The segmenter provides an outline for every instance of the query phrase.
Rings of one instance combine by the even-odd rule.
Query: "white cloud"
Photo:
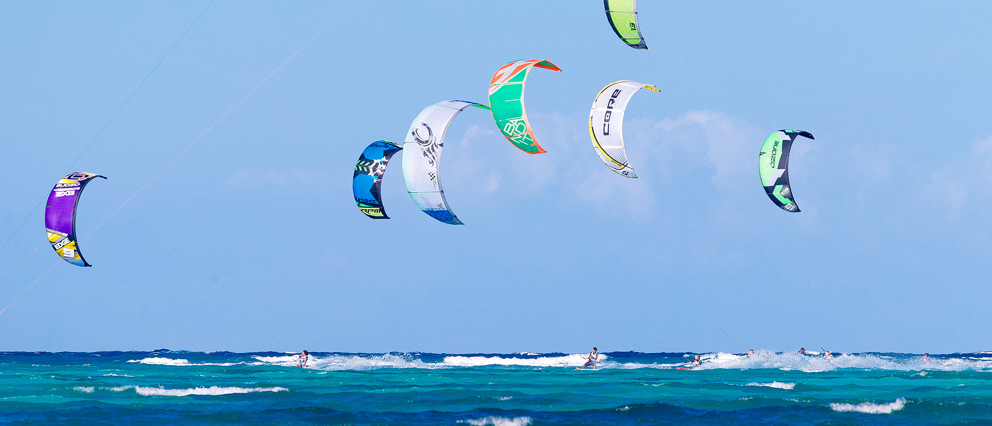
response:
[[[973,145],[974,147],[974,152],[980,154],[984,153],[990,149],[992,149],[992,134],[989,137],[981,141],[977,142]]]
[[[714,182],[728,183],[727,178],[744,173],[754,172],[754,160],[757,155],[757,149],[765,135],[745,120],[739,117],[707,110],[692,110],[675,118],[667,117],[653,127],[670,133],[684,127],[698,126],[702,133],[700,138],[692,128],[683,129],[674,139],[680,139],[691,145],[690,150],[701,150],[700,144],[706,146],[706,157],[716,170]],[[807,148],[802,148],[804,151],[797,152],[800,156]]]

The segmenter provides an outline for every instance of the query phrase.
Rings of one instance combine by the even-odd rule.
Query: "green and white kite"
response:
[[[810,139],[814,139],[813,135],[807,131],[786,129],[774,132],[764,141],[759,156],[759,173],[762,184],[769,198],[778,206],[784,210],[791,212],[800,212],[793,195],[789,181],[788,166],[791,147],[796,136],[802,136]]]
[[[489,98],[493,116],[499,129],[510,142],[525,152],[532,154],[537,154],[546,152],[536,141],[528,121],[523,101],[525,80],[530,69],[534,67],[542,68],[561,72],[559,68],[547,60],[522,60],[511,62],[501,67],[492,78],[489,88]]]

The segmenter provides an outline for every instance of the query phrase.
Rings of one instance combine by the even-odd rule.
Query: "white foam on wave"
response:
[[[188,360],[184,359],[175,359],[160,357],[152,357],[139,360],[130,360],[126,362],[131,363],[138,363],[150,365],[163,365],[182,366],[186,366],[191,365]]]
[[[795,387],[796,383],[786,383],[774,381],[770,383],[758,383],[756,382],[748,383],[747,386],[758,386],[774,388],[778,389],[791,390]]]
[[[904,408],[906,402],[906,398],[900,398],[893,402],[886,404],[875,404],[867,402],[859,404],[835,403],[830,404],[831,409],[838,412],[857,412],[869,414],[890,414],[895,411],[898,411]]]
[[[129,360],[128,363],[137,363],[149,365],[180,366],[230,366],[242,364],[243,363],[191,363],[185,359],[176,359],[161,357],[151,357],[138,360]]]
[[[445,367],[436,363],[426,363],[418,359],[408,356],[403,356],[392,354],[383,355],[367,355],[363,356],[353,355],[335,355],[320,357],[310,356],[307,363],[307,368],[336,371],[347,370],[364,370],[382,368],[410,368],[427,369]],[[293,367],[297,367],[298,355],[289,355],[287,356],[253,356],[261,364]]]
[[[902,371],[953,371],[972,370],[983,371],[992,370],[992,361],[976,360],[961,358],[945,358],[925,360],[920,357],[908,357],[901,358],[871,354],[843,354],[830,359],[813,356],[804,356],[797,353],[777,353],[762,350],[749,357],[725,353],[707,354],[702,356],[703,364],[693,369],[701,370],[712,369],[767,369],[798,370],[806,372],[822,372],[840,369],[885,370]]]
[[[531,424],[532,418],[527,417],[506,418],[502,417],[491,416],[480,419],[458,420],[458,423],[466,423],[473,426],[526,426]]]
[[[586,362],[586,355],[578,354],[550,357],[538,357],[534,358],[510,356],[447,356],[440,362],[429,363],[408,355],[385,354],[381,355],[335,355],[320,357],[310,356],[306,368],[335,371],[348,370],[363,370],[385,368],[406,368],[425,369],[460,368],[490,366],[555,367],[580,367]],[[273,365],[289,367],[297,367],[298,355],[288,355],[286,356],[254,356],[260,365]],[[601,354],[598,365],[602,367],[615,364],[602,364],[608,357]]]
[[[133,389],[136,387],[132,385],[128,385],[126,386],[112,387],[106,388],[102,388],[110,391],[117,392],[121,392],[126,390]]]
[[[770,388],[791,390],[796,387],[796,383],[784,383],[780,382],[762,383],[753,382],[746,384],[749,386],[762,386]]]
[[[95,389],[94,387],[75,386],[74,388],[73,386],[73,390],[82,392],[87,393],[93,393]]]
[[[549,367],[581,367],[587,360],[587,355],[583,354],[573,354],[564,356],[550,357],[526,358],[491,356],[449,356],[444,358],[443,364],[447,366],[458,367],[503,366]],[[608,357],[604,355],[600,354],[598,364],[603,367],[603,363]]]
[[[221,387],[216,386],[179,389],[171,389],[135,386],[134,389],[137,394],[144,396],[164,396],[181,397],[193,395],[204,396],[216,396],[234,394],[242,394],[260,392],[275,392],[290,391],[286,388],[278,387],[261,388]]]

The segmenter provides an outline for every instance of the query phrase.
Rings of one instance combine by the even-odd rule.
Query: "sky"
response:
[[[930,2],[640,1],[639,23],[650,51],[635,51],[616,38],[598,1],[201,1],[169,2],[0,2],[0,167],[8,174],[0,199],[0,351],[174,350],[501,353],[517,352],[658,351],[834,350],[949,353],[990,350],[992,246],[992,52],[991,3],[978,1]],[[383,179],[383,199],[391,220],[370,220],[358,211],[350,190],[355,161],[366,145],[381,138],[401,143],[411,122],[425,106],[451,98],[487,103],[488,82],[501,64],[520,59],[549,59],[564,71],[533,70],[526,85],[525,103],[536,138],[548,153],[530,156],[504,140],[487,111],[469,108],[456,118],[447,134],[440,170],[447,200],[465,226],[444,225],[421,212],[406,193],[398,153]],[[619,79],[655,84],[662,92],[641,91],[630,101],[624,127],[628,155],[639,179],[625,179],[602,165],[588,138],[588,111],[598,90]],[[58,259],[44,237],[44,201],[58,179],[73,170],[103,174],[82,194],[75,222],[82,252],[93,267],[79,268]],[[784,128],[808,130],[817,138],[793,144],[790,179],[801,213],[783,212],[766,197],[757,174],[757,155],[765,136]]]

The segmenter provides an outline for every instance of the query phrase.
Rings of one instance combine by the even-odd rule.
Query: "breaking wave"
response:
[[[459,355],[445,356],[441,362],[427,362],[410,355],[382,354],[384,355],[333,355],[317,357],[311,354],[307,364],[308,368],[333,371],[346,370],[363,370],[385,368],[408,368],[423,369],[460,368],[490,366],[553,367],[580,367],[586,362],[586,355],[580,354],[557,356],[530,356],[521,354],[504,356],[494,355],[465,356]],[[261,364],[296,367],[298,358],[296,354],[285,356],[252,356]],[[607,356],[600,355],[599,363],[601,367],[607,365],[603,363]]]
[[[586,361],[587,354],[573,354],[553,357],[522,358],[514,357],[490,356],[448,356],[444,358],[443,365],[454,367],[504,366],[547,367],[581,367]],[[598,364],[604,367],[607,356],[600,354]]]
[[[920,356],[909,355],[861,354],[842,354],[828,360],[820,356],[802,355],[795,353],[776,353],[769,351],[759,351],[750,357],[725,353],[707,354],[702,356],[703,364],[693,369],[699,370],[714,369],[766,369],[795,370],[807,372],[820,372],[844,369],[910,371],[925,370],[948,371],[960,371],[967,370],[986,371],[992,369],[992,358],[976,357],[971,356],[932,358],[926,361]]]
[[[919,355],[875,353],[842,354],[828,360],[811,352],[807,355],[760,350],[749,356],[721,352],[701,354],[702,363],[691,370],[738,369],[775,369],[785,371],[822,372],[844,369],[906,371],[992,371],[992,358],[983,354],[961,354],[936,356],[926,359]],[[407,354],[397,353],[375,354],[311,354],[307,365],[309,369],[330,371],[367,370],[387,368],[406,369],[434,369],[491,367],[552,368],[569,368],[582,366],[586,360],[586,354],[536,354],[521,352],[510,354]],[[622,353],[601,354],[596,366],[601,369],[671,369],[687,365],[693,354],[670,353],[662,354]],[[215,360],[233,362],[191,362],[187,359],[156,356],[127,361],[147,365],[185,367],[200,366],[267,365],[285,367],[297,367],[298,354],[257,354],[247,358]]]
[[[138,360],[129,360],[128,363],[137,363],[151,365],[178,366],[228,366],[237,365],[241,363],[191,363],[185,359],[176,359],[161,357],[151,357]]]
[[[167,389],[160,387],[146,387],[129,385],[129,386],[112,387],[103,389],[115,392],[122,392],[128,390],[133,390],[138,394],[144,396],[165,396],[180,397],[193,395],[202,396],[216,396],[234,394],[241,394],[261,392],[278,392],[289,391],[289,389],[282,387],[258,387],[252,388],[230,387],[222,387],[216,386],[179,389]]]
[[[381,355],[332,355],[317,357],[311,354],[307,363],[308,368],[333,371],[348,370],[363,370],[383,368],[411,368],[426,369],[445,367],[436,363],[427,363],[411,356],[388,354]],[[285,356],[252,356],[262,364],[296,367],[298,358],[295,354]]]
[[[770,383],[758,383],[756,382],[748,383],[747,386],[757,386],[774,388],[778,389],[791,390],[795,387],[796,383],[785,383],[774,381]]]
[[[837,412],[857,412],[869,414],[890,414],[895,411],[903,409],[906,403],[906,398],[900,398],[893,402],[886,404],[875,404],[867,402],[859,404],[835,403],[830,403],[830,408]]]
[[[260,392],[277,392],[288,391],[287,388],[280,387],[258,388],[224,387],[213,386],[209,387],[201,387],[182,389],[170,389],[147,387],[134,387],[135,391],[140,395],[147,396],[168,396],[179,397],[192,395],[215,396],[233,394],[240,394]]]
[[[531,424],[532,419],[528,417],[507,418],[501,417],[490,416],[480,419],[458,420],[458,424],[466,423],[473,426],[526,426]]]

